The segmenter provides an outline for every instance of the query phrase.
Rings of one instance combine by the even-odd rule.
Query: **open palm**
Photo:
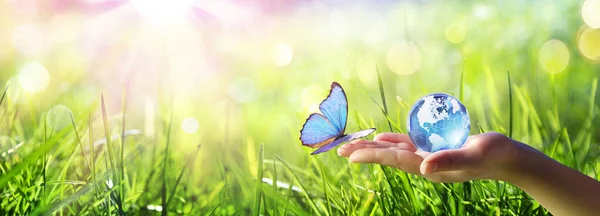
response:
[[[394,167],[406,172],[423,176],[435,182],[460,182],[478,179],[500,179],[506,175],[512,166],[511,162],[517,157],[517,150],[511,139],[499,133],[485,133],[469,137],[464,146],[460,149],[444,150],[433,153],[418,150],[411,141],[408,135],[395,133],[383,133],[375,136],[374,140],[357,140],[342,146],[338,150],[339,156],[349,157],[350,161],[356,163],[375,163]]]

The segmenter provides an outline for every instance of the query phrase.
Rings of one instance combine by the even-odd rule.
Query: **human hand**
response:
[[[479,179],[488,179],[503,180],[510,177],[514,162],[518,155],[518,142],[514,142],[503,134],[491,132],[470,136],[463,147],[459,149],[444,150],[433,153],[418,150],[411,141],[408,135],[396,133],[383,133],[376,135],[373,140],[358,140],[344,145],[338,148],[338,155],[349,158],[352,163],[375,163],[394,167],[409,173],[421,175],[435,182],[461,182]]]

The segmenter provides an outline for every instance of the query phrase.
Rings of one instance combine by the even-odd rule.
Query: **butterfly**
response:
[[[345,92],[339,83],[333,82],[328,96],[320,103],[319,108],[322,114],[318,113],[313,113],[308,117],[301,130],[300,139],[303,145],[314,148],[319,148],[310,154],[313,155],[325,152],[342,143],[350,141],[355,139],[364,137],[374,132],[376,129],[372,128],[349,134],[344,134],[346,127],[348,111],[348,104]]]

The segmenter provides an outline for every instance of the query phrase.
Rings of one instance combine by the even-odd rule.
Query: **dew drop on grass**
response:
[[[71,124],[71,110],[67,107],[63,105],[57,105],[50,109],[47,116],[47,121],[48,127],[53,129],[54,131],[58,131],[66,127]]]
[[[19,145],[17,145],[16,141],[11,138],[7,136],[0,136],[0,157],[4,158],[13,153],[21,146]]]

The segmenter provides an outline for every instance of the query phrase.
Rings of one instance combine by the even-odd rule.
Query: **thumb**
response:
[[[426,157],[421,164],[420,169],[421,174],[424,175],[430,174],[435,172],[450,171],[465,170],[473,168],[483,163],[484,159],[481,154],[477,153],[471,149],[455,149],[453,150],[444,150],[437,152],[431,154]]]

